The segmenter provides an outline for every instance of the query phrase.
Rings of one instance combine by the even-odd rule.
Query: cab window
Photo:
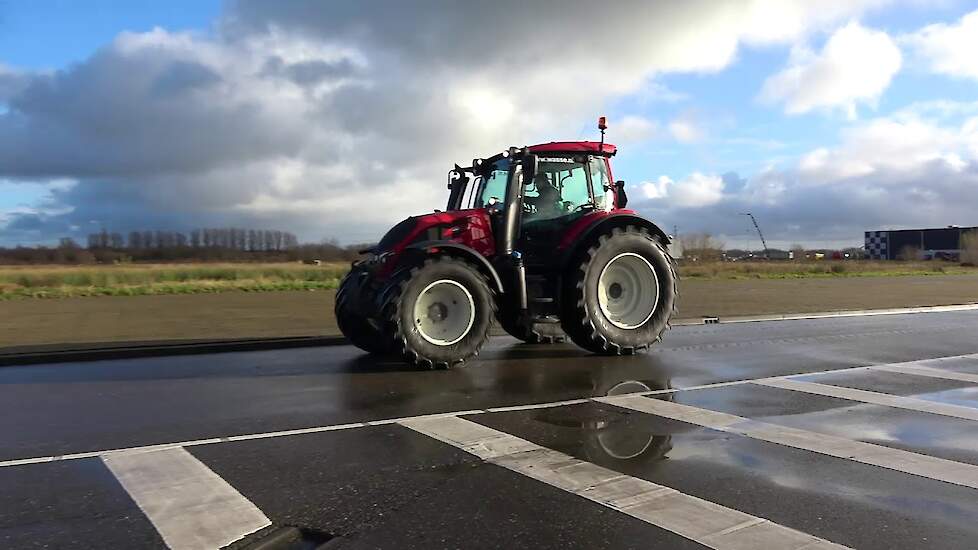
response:
[[[501,159],[495,163],[491,170],[486,174],[479,177],[479,188],[480,190],[473,206],[477,208],[488,206],[491,199],[496,198],[495,202],[499,203],[500,207],[504,207],[507,180],[511,163],[505,159]]]
[[[610,186],[610,179],[608,174],[606,158],[602,157],[591,157],[589,163],[592,185],[596,207],[603,210],[606,206],[606,199],[608,199],[606,191]]]
[[[573,213],[584,205],[593,204],[589,187],[586,166],[582,159],[558,157],[540,157],[537,173],[531,182],[527,183],[524,194],[524,209],[527,221],[555,218]]]

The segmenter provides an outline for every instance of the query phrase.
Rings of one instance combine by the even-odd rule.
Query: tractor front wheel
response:
[[[488,338],[495,311],[495,300],[485,278],[475,267],[460,259],[443,256],[426,260],[423,264],[406,271],[396,280],[384,308],[386,318],[393,329],[394,346],[408,362],[428,368],[449,368],[477,354]]]
[[[616,355],[629,354],[645,349],[658,340],[667,328],[676,305],[678,280],[673,261],[661,243],[644,229],[629,226],[623,229],[615,228],[611,233],[600,236],[579,258],[575,272],[565,280],[562,317],[563,329],[577,345],[595,353]]]
[[[343,335],[355,346],[370,353],[379,355],[390,353],[390,338],[385,336],[360,313],[356,303],[364,271],[362,267],[354,265],[341,282],[335,297],[334,312],[338,327]]]

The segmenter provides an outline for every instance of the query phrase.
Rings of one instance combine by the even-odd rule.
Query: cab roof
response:
[[[604,143],[603,148],[599,142],[587,141],[559,141],[529,146],[528,148],[531,153],[560,152],[572,152],[597,153],[612,156],[616,154],[616,146],[608,143]]]

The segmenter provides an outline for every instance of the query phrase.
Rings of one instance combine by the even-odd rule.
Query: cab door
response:
[[[558,154],[539,157],[536,172],[530,181],[524,182],[519,247],[524,253],[528,267],[544,268],[553,265],[557,247],[565,229],[577,219],[599,207],[603,197],[596,198],[592,188],[590,158],[584,155]]]

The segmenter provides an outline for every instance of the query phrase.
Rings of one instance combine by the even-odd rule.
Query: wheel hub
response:
[[[428,319],[435,323],[438,323],[446,319],[448,312],[448,308],[444,303],[439,302],[432,305],[428,308]]]
[[[475,317],[475,302],[470,292],[459,282],[448,279],[442,279],[429,284],[420,292],[413,308],[414,327],[426,341],[439,346],[448,346],[458,342],[468,334],[472,327]]]
[[[605,265],[599,277],[598,286],[598,300],[600,308],[606,319],[616,327],[628,330],[637,328],[645,324],[651,317],[658,303],[659,291],[658,279],[653,267],[647,259],[639,254],[629,252],[617,255]]]

